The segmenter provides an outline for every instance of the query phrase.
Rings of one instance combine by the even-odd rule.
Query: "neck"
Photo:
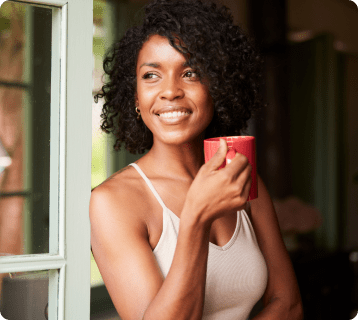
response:
[[[149,152],[145,156],[141,158],[141,162],[150,170],[155,174],[158,174],[176,179],[189,179],[193,180],[200,168],[204,163],[204,152],[203,135],[194,140],[181,145],[168,145],[154,140],[153,145]]]

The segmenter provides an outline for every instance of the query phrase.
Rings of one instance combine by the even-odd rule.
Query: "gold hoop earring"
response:
[[[139,120],[141,115],[140,111],[137,107],[136,105],[135,110],[137,114],[137,120]]]

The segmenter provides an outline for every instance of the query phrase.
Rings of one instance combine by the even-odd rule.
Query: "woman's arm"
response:
[[[114,194],[111,190],[107,190],[105,184],[92,191],[90,209],[92,251],[109,293],[118,312],[123,320],[153,319],[158,320],[200,320],[202,316],[204,300],[210,229],[213,221],[228,212],[241,207],[245,204],[251,184],[250,175],[251,169],[246,157],[239,155],[224,169],[218,170],[225,157],[227,150],[226,143],[222,142],[221,147],[216,155],[200,169],[189,190],[180,219],[180,225],[175,253],[168,275],[164,280],[148,241],[148,229],[144,219],[139,213],[150,208],[143,208],[143,202],[134,200],[141,197],[140,190],[131,190],[129,185],[116,185],[116,189],[121,191]]]
[[[201,319],[204,299],[208,248],[210,226],[201,225],[199,221],[181,221],[177,245],[171,268],[165,280],[163,278],[148,241],[147,227],[144,222],[133,214],[136,210],[135,205],[130,207],[122,206],[126,199],[119,199],[113,200],[104,190],[96,189],[92,192],[90,208],[92,232],[91,243],[94,256],[108,291],[117,310],[123,320],[156,319],[170,319],[197,320]],[[119,208],[114,204],[119,202],[123,202]]]
[[[277,218],[271,199],[265,186],[261,178],[258,176],[258,198],[250,202],[251,206],[251,218],[259,246],[264,256],[268,269],[269,274],[267,287],[263,297],[265,308],[252,320],[299,320],[303,319],[303,311],[300,293],[293,267],[281,235]]]

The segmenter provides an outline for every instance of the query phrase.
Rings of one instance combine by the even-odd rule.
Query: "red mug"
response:
[[[255,137],[251,136],[231,136],[227,137],[220,137],[205,139],[204,142],[205,164],[216,153],[219,147],[220,143],[220,139],[224,139],[227,141],[228,151],[225,159],[223,163],[218,169],[225,167],[226,163],[230,163],[233,158],[234,158],[236,153],[240,153],[246,156],[248,160],[252,167],[251,178],[252,176],[252,182],[249,194],[248,200],[252,200],[258,197],[258,188],[257,184],[256,163],[255,140]]]

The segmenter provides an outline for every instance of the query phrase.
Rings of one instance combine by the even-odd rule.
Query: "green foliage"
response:
[[[29,6],[22,3],[15,3],[6,1],[6,2],[1,5],[0,10],[0,34],[5,31],[11,29],[12,21],[15,20],[19,21],[21,24],[24,20],[24,17],[26,10]]]
[[[94,0],[93,3],[93,16],[94,24],[102,24],[103,19],[105,11],[106,1],[104,0]]]
[[[91,184],[91,189],[97,186],[105,180],[107,175],[106,170],[106,136],[103,134],[96,134],[92,136],[92,149]]]
[[[6,30],[10,29],[11,25],[11,20],[7,18],[0,15],[0,33]]]
[[[100,70],[99,74],[103,73],[102,67],[103,59],[106,49],[107,31],[104,26],[104,18],[108,11],[106,11],[106,0],[93,0],[93,24],[94,28],[93,43],[94,67],[96,71]],[[92,154],[91,187],[94,188],[105,180],[107,176],[107,136],[96,127],[93,127],[92,142]],[[98,72],[94,73],[98,75]]]
[[[6,1],[5,3],[1,5],[0,10],[0,20],[1,18],[14,19],[12,18],[19,19],[23,19],[25,12],[27,7],[28,9],[28,5],[21,3],[15,3]]]

